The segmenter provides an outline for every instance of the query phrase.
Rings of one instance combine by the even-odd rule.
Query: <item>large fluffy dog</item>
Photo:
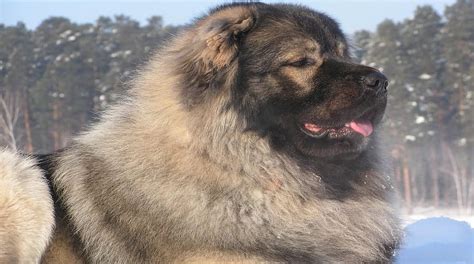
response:
[[[43,259],[47,263],[226,263],[230,262],[349,263],[389,263],[399,238],[398,223],[390,203],[391,190],[383,159],[377,147],[377,128],[385,110],[387,79],[373,68],[352,63],[346,39],[335,22],[327,16],[301,6],[244,3],[221,6],[195,22],[153,57],[133,83],[129,98],[105,113],[102,121],[78,138],[66,150],[42,159],[42,167],[48,171],[56,203],[56,228],[52,242]]]

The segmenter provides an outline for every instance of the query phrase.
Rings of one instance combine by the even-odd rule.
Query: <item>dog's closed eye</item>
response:
[[[297,68],[311,66],[316,64],[316,62],[314,59],[306,57],[304,57],[296,60],[290,61],[284,64],[284,66],[295,67],[299,67]]]

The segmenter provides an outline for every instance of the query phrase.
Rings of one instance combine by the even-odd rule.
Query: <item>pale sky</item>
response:
[[[51,16],[63,16],[80,23],[95,21],[100,15],[111,16],[118,14],[124,14],[145,24],[147,18],[153,15],[159,15],[163,17],[165,24],[172,24],[177,25],[189,22],[195,17],[202,15],[210,8],[221,3],[231,2],[229,1],[203,0],[187,0],[168,1],[158,0],[76,0],[0,0],[0,23],[8,25],[14,25],[19,21],[23,21],[29,28],[34,28],[43,20]],[[432,1],[424,0],[316,0],[285,1],[265,0],[261,2],[282,2],[303,4],[326,13],[339,21],[344,31],[349,34],[361,29],[374,30],[377,24],[387,18],[397,21],[401,21],[412,16],[417,5],[431,4],[439,13],[443,12],[445,6],[453,4],[456,0],[436,0]]]

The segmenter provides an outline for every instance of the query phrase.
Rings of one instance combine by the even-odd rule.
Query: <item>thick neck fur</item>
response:
[[[389,186],[378,169],[357,171],[364,180],[351,182],[352,194],[342,202],[322,177],[331,177],[296,162],[292,158],[273,150],[267,139],[252,132],[245,132],[245,125],[232,109],[223,110],[228,103],[228,91],[222,90],[199,108],[190,109],[181,103],[179,87],[184,84],[166,65],[173,57],[165,57],[149,64],[135,84],[130,101],[109,110],[104,121],[76,140],[77,146],[70,149],[60,159],[60,167],[55,176],[55,183],[64,194],[66,206],[73,209],[72,220],[95,262],[110,263],[124,260],[123,252],[131,252],[128,261],[149,262],[166,260],[165,248],[175,247],[180,250],[196,250],[205,246],[214,249],[239,251],[297,262],[345,262],[348,256],[357,263],[375,259],[386,260],[384,245],[392,246],[397,239],[397,222],[388,203]],[[116,208],[126,212],[119,219],[103,220],[103,212],[115,212]],[[108,251],[109,262],[104,259],[101,249]],[[178,245],[175,238],[181,236],[187,238]],[[382,188],[382,198],[375,190]],[[78,200],[81,196],[88,197],[86,201]],[[79,159],[84,167],[76,166]],[[326,252],[339,252],[331,256]],[[156,229],[159,225],[167,228]]]

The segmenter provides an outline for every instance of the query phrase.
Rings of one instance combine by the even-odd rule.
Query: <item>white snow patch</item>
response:
[[[417,124],[425,123],[426,121],[425,117],[421,116],[417,116],[415,122]]]
[[[460,146],[465,146],[467,143],[467,139],[466,138],[462,138],[458,140],[457,145]]]
[[[60,34],[60,37],[65,38],[73,32],[71,30],[67,30],[63,32]]]
[[[402,213],[402,219],[404,226],[405,226],[420,220],[433,217],[448,217],[455,220],[460,221],[464,221],[470,224],[471,227],[474,228],[474,212],[461,212],[456,208],[446,208],[424,207],[415,207],[409,215],[405,209]]]
[[[413,142],[416,141],[416,137],[412,135],[406,135],[405,137],[405,141],[409,141]]]
[[[421,74],[418,78],[422,80],[428,80],[432,78],[432,76],[426,73],[422,73],[424,74]]]

